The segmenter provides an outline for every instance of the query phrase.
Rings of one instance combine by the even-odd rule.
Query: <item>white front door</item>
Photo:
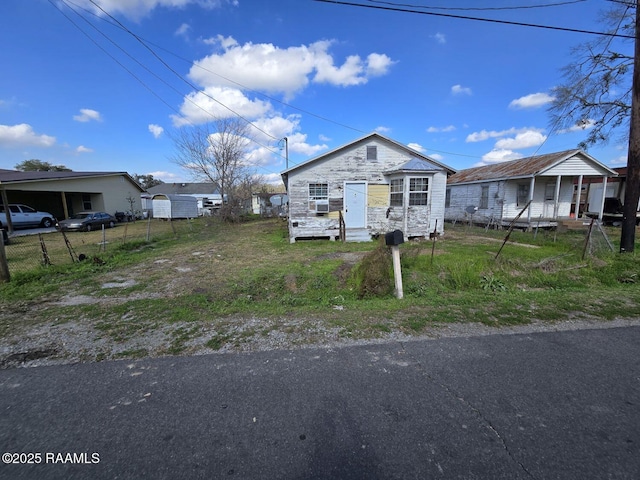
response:
[[[366,225],[366,208],[367,186],[366,182],[345,182],[344,189],[344,216],[346,228],[364,228]]]

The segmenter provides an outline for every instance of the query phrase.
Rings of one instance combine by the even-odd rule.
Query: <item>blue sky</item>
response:
[[[473,166],[573,148],[587,135],[584,131],[562,132],[552,129],[546,112],[552,88],[561,82],[561,68],[571,61],[571,48],[594,37],[587,34],[365,8],[303,0],[93,0],[114,18],[110,18],[89,0],[4,0],[0,7],[0,40],[5,47],[0,52],[0,168],[12,168],[23,160],[35,158],[78,171],[122,171],[151,175],[167,182],[193,179],[170,159],[175,152],[170,132],[209,120],[214,116],[240,115],[257,127],[249,161],[266,178],[276,182],[285,166],[281,138],[289,138],[289,167],[375,131],[412,147],[458,170]],[[543,8],[499,9],[557,3],[562,0],[415,0],[410,4],[461,9],[435,12],[596,31],[602,31],[599,13],[611,4],[604,0],[588,0]],[[626,165],[626,145],[610,144],[591,148],[588,153],[611,167]],[[367,0],[359,0],[362,4],[385,5]]]

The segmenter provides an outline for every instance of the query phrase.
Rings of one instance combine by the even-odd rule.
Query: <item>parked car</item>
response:
[[[43,227],[48,228],[54,225],[55,221],[55,217],[51,213],[38,211],[26,205],[20,204],[9,204],[9,209],[13,226],[15,228]],[[0,228],[6,225],[6,219],[5,206],[0,204]]]
[[[70,230],[89,231],[99,229],[103,226],[111,228],[114,227],[117,221],[115,217],[105,212],[80,212],[73,215],[68,219],[57,222],[57,229],[66,231]]]

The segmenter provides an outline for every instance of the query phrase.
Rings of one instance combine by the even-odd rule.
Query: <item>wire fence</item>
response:
[[[149,219],[132,222],[118,223],[115,228],[105,228],[88,232],[70,232],[54,231],[42,233],[19,231],[10,237],[5,247],[6,256],[10,274],[21,273],[48,266],[69,264],[87,259],[96,259],[123,244],[135,242],[147,242],[164,238],[179,237],[192,232],[195,226],[193,220],[171,220]]]

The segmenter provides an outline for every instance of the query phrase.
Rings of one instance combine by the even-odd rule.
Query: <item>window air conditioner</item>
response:
[[[329,204],[328,200],[316,200],[315,203],[315,212],[318,213],[328,213],[329,211]]]

